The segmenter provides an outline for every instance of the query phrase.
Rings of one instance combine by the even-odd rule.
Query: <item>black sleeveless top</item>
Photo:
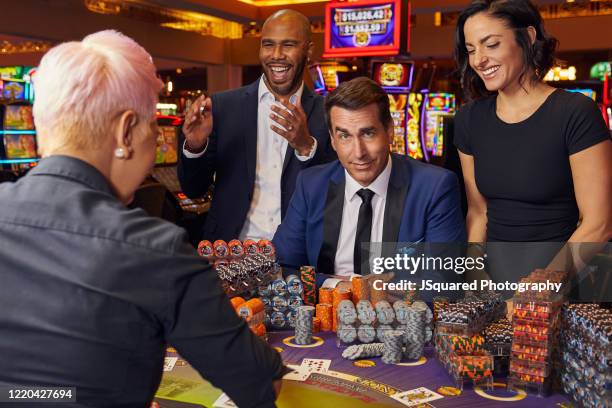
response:
[[[478,189],[487,201],[487,240],[523,242],[536,241],[566,241],[576,229],[579,215],[574,192],[569,156],[603,141],[610,140],[610,133],[596,104],[586,96],[557,89],[546,100],[530,117],[521,122],[511,124],[503,122],[496,114],[496,97],[492,96],[473,101],[461,108],[455,118],[455,145],[461,152],[474,156],[475,178]]]

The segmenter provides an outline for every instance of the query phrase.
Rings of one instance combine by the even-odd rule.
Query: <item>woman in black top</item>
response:
[[[548,86],[542,80],[553,64],[557,40],[546,34],[539,11],[527,0],[478,0],[461,12],[456,29],[455,51],[462,78],[462,85],[471,101],[456,114],[455,143],[459,151],[468,199],[467,229],[469,242],[503,241],[606,242],[612,238],[612,165],[612,145],[609,131],[595,103],[581,94],[571,93]]]

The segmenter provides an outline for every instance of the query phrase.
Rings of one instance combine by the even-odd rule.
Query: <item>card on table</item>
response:
[[[327,372],[331,364],[331,360],[327,359],[316,359],[304,358],[300,367],[313,372],[317,372],[322,373]]]
[[[238,406],[226,395],[228,394],[223,393],[213,404],[213,408],[238,408]]]
[[[284,375],[283,378],[285,380],[302,381],[306,381],[307,379],[310,375],[312,371],[306,369],[301,367],[302,366],[298,366],[294,368],[292,368],[292,371]]]
[[[420,387],[415,389],[395,394],[390,397],[400,402],[408,407],[415,407],[421,404],[443,398],[443,396],[435,392],[424,387]]]
[[[178,360],[178,357],[165,357],[164,362],[163,371],[165,372],[172,371]]]

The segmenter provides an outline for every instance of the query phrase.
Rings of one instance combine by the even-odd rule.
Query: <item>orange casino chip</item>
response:
[[[319,290],[319,303],[332,304],[333,304],[333,293],[334,289],[333,288],[325,287],[321,287]]]
[[[240,306],[246,302],[244,298],[238,296],[230,299],[230,301],[235,310],[236,309]]]
[[[319,318],[315,317],[313,319],[313,333],[316,333],[320,331],[321,329],[321,321]]]
[[[333,328],[333,305],[329,304],[320,303],[316,305],[316,309],[315,313],[317,318],[320,319],[321,325],[321,331],[331,331]]]

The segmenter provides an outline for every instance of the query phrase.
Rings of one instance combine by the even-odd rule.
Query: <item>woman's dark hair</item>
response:
[[[325,97],[324,106],[329,130],[332,131],[332,126],[330,118],[330,112],[332,107],[337,106],[344,109],[351,110],[357,110],[374,103],[378,106],[379,120],[387,130],[393,121],[390,112],[389,98],[382,87],[372,80],[366,77],[357,77],[347,82],[343,82],[334,90]]]
[[[529,0],[475,0],[460,13],[455,30],[455,57],[458,67],[462,87],[468,99],[476,99],[493,94],[485,88],[483,81],[469,65],[469,58],[465,43],[464,28],[466,20],[470,17],[482,12],[501,20],[515,32],[515,40],[522,50],[523,54],[523,69],[519,78],[519,83],[523,85],[526,74],[530,71],[534,73],[534,77],[528,79],[533,81],[542,80],[555,62],[555,52],[559,41],[545,31],[543,22],[538,10]],[[532,46],[527,29],[530,26],[534,27],[536,32],[536,40]]]

